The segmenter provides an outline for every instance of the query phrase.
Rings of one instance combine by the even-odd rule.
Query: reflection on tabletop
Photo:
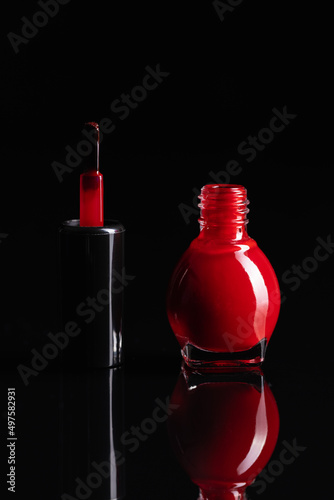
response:
[[[125,469],[125,459],[120,439],[122,435],[123,423],[123,380],[124,374],[122,368],[115,368],[73,373],[62,372],[61,397],[61,451],[62,473],[61,482],[62,500],[77,498],[88,498],[92,496],[95,500],[116,499],[124,497]]]
[[[168,429],[171,446],[179,462],[190,478],[200,489],[199,500],[246,500],[246,488],[254,482],[256,477],[268,462],[276,445],[279,428],[279,415],[275,399],[260,369],[237,371],[228,370],[223,373],[209,373],[201,374],[191,371],[183,365],[171,398],[171,405],[178,405],[168,419]]]

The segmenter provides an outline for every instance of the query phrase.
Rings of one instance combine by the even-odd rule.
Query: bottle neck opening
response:
[[[209,184],[202,187],[199,197],[200,201],[199,205],[200,211],[200,216],[199,220],[200,228],[202,234],[210,233],[228,240],[239,240],[248,238],[247,231],[247,224],[248,222],[247,215],[249,211],[248,206],[247,191],[243,186],[234,184]]]

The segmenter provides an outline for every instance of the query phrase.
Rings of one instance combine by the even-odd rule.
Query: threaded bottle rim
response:
[[[208,184],[202,187],[201,192],[199,196],[200,202],[198,206],[201,210],[199,221],[201,228],[208,225],[211,227],[225,225],[240,225],[248,223],[247,216],[249,211],[248,206],[249,202],[247,198],[247,191],[244,186],[235,184]]]

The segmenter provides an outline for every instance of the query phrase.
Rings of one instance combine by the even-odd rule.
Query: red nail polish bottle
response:
[[[247,191],[243,186],[230,184],[213,184],[203,186],[200,196],[200,232],[180,259],[171,277],[167,294],[167,312],[170,324],[181,347],[182,355],[188,366],[204,369],[218,369],[225,366],[257,365],[264,360],[266,347],[276,324],[280,307],[280,292],[278,282],[271,264],[252,238],[248,236],[246,227],[248,208]]]
[[[279,427],[279,415],[275,399],[260,369],[246,369],[242,372],[234,369],[224,373],[197,373],[191,370],[183,369],[172,394],[170,404],[172,409],[168,421],[168,432],[171,446],[179,462],[190,478],[200,489],[199,500],[244,500],[246,488],[251,485],[269,461],[277,442]],[[263,491],[263,480],[260,479],[258,484],[253,484],[257,494]]]

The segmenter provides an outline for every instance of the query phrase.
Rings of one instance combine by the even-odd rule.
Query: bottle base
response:
[[[191,368],[198,369],[203,371],[210,370],[216,370],[223,369],[227,367],[242,367],[247,366],[251,367],[260,365],[264,361],[267,344],[267,339],[263,338],[254,346],[249,349],[243,351],[229,352],[218,352],[201,349],[189,343],[180,351],[186,364]]]

